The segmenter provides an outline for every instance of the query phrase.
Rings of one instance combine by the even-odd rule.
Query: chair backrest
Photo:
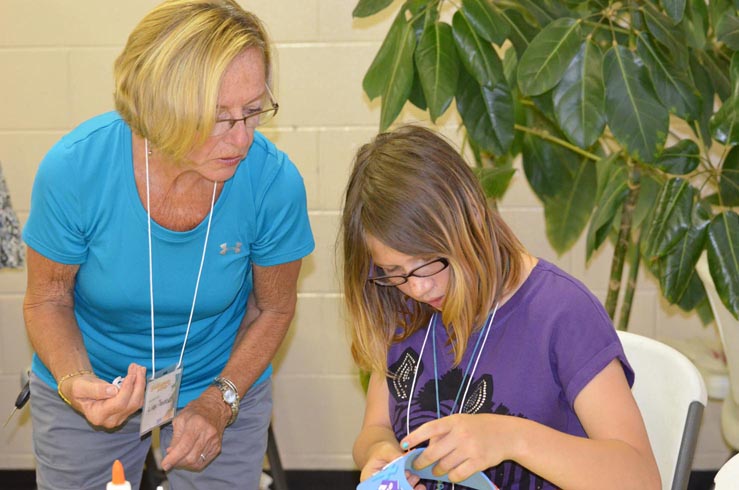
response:
[[[710,273],[706,253],[704,252],[696,265],[696,270],[704,285],[721,339],[727,363],[730,391],[722,403],[721,420],[721,429],[726,442],[735,450],[739,450],[739,322],[729,311],[721,301]]]
[[[649,438],[660,472],[663,490],[685,490],[689,480],[692,462],[703,412],[707,399],[705,384],[698,370],[687,357],[670,346],[650,338],[632,333],[618,331],[627,358],[635,372],[635,380],[632,391],[645,423]]]
[[[729,372],[730,392],[734,400],[739,402],[739,320],[733,317],[729,311],[722,303],[710,274],[706,253],[704,252],[696,265],[696,270],[704,285],[714,316],[717,327],[721,338],[727,361],[727,367]]]
[[[718,471],[714,478],[714,490],[736,490],[739,485],[739,454],[736,454],[727,461]]]

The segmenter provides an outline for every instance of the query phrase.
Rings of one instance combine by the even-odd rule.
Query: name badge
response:
[[[143,435],[158,427],[171,421],[175,416],[182,375],[182,368],[175,365],[155,372],[153,379],[147,381],[144,404],[142,412],[140,431],[140,435]]]

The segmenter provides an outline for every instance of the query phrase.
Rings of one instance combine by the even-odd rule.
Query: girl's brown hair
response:
[[[471,333],[480,327],[496,303],[521,278],[523,247],[496,210],[491,208],[477,179],[460,154],[443,138],[430,130],[415,126],[405,126],[391,132],[381,134],[358,150],[346,191],[340,237],[343,254],[343,276],[345,300],[352,326],[352,355],[362,369],[386,372],[386,353],[390,345],[409,336],[427,324],[434,310],[428,305],[411,300],[395,287],[379,287],[367,281],[372,259],[365,240],[368,234],[401,253],[421,257],[444,257],[449,261],[450,279],[441,317],[449,332],[456,365],[460,362]]]

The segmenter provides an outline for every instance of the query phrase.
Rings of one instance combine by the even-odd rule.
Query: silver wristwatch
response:
[[[231,416],[227,424],[227,426],[232,424],[237,418],[239,410],[239,401],[240,401],[237,388],[233,382],[227,378],[223,377],[215,377],[214,383],[219,389],[221,392],[225,403],[231,407]]]

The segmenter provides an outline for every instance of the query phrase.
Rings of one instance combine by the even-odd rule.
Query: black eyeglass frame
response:
[[[226,122],[229,123],[229,128],[221,133],[213,134],[213,136],[221,136],[231,131],[237,122],[242,121],[246,127],[247,125],[247,120],[260,116],[265,113],[274,112],[273,117],[277,115],[279,109],[279,105],[271,91],[268,85],[265,85],[266,90],[269,97],[270,102],[272,106],[267,109],[252,113],[240,118],[217,119],[214,124],[214,130],[217,124]],[[254,128],[260,125],[258,123]]]
[[[393,287],[402,285],[406,283],[410,277],[419,277],[424,278],[433,276],[448,268],[449,264],[448,258],[440,257],[431,261],[421,265],[415,268],[406,274],[386,275],[384,276],[368,277],[367,281],[375,285],[382,287]],[[443,263],[443,267],[433,273],[425,275],[420,275],[415,272],[421,269],[437,262]],[[384,281],[391,280],[394,279],[398,280],[402,279],[402,282],[394,283],[383,283],[378,281]]]

